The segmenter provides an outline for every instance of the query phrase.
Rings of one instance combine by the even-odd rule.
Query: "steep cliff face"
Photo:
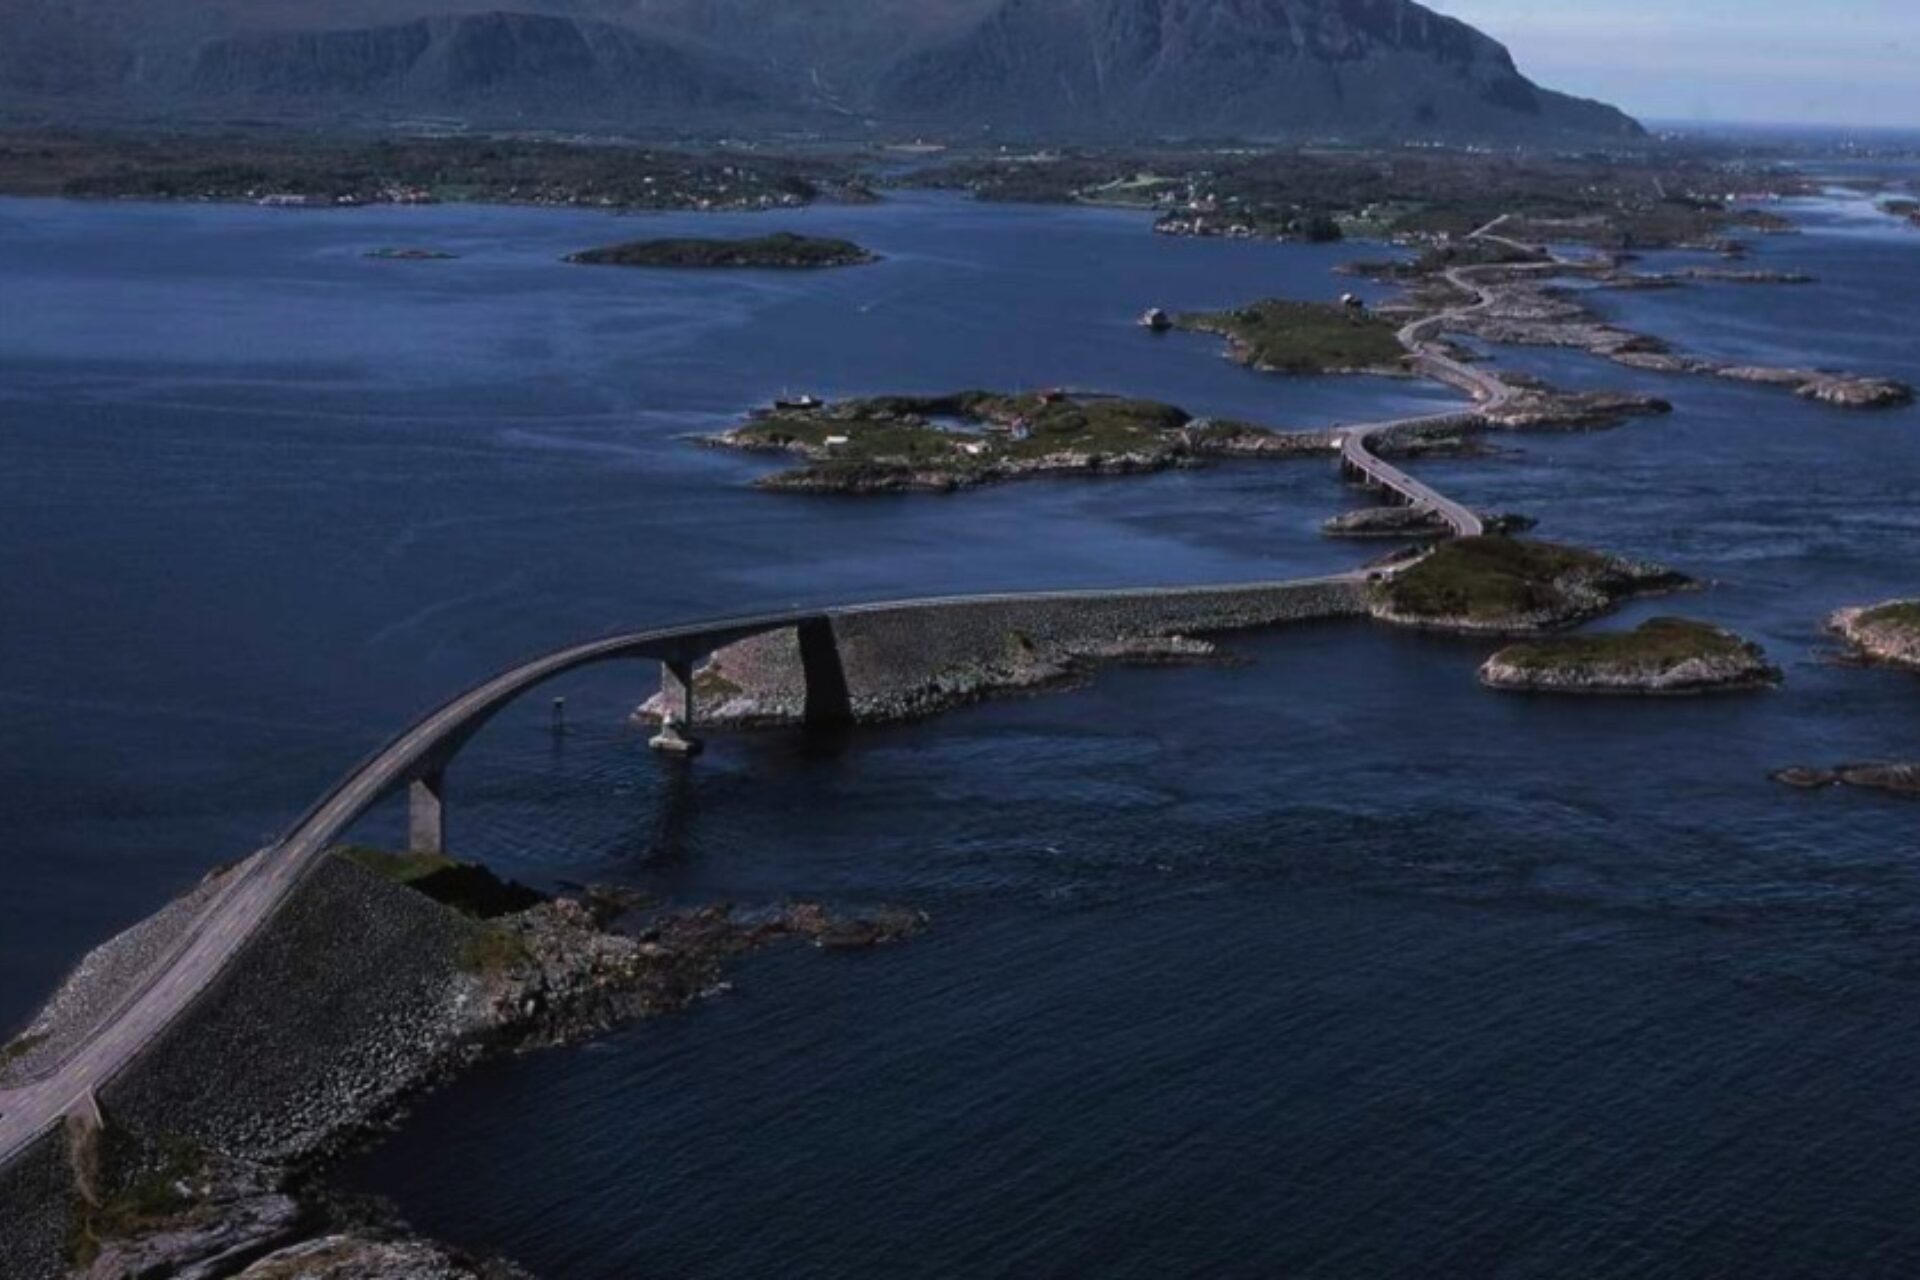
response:
[[[907,116],[970,117],[1005,126],[1150,128],[1240,132],[1343,131],[1354,133],[1638,135],[1638,125],[1614,109],[1541,90],[1520,74],[1506,48],[1470,27],[1405,0],[1007,0],[999,9],[962,38],[912,55],[882,78],[878,99],[881,110]]]
[[[1502,46],[1467,25],[1406,0],[517,0],[517,12],[495,11],[488,0],[293,0],[258,6],[221,0],[0,0],[0,101],[117,102],[148,114],[263,107],[310,115],[399,108],[548,123],[764,122],[815,127],[837,119],[1021,134],[1292,134],[1557,140],[1638,136],[1639,126],[1612,108],[1551,93],[1526,80]]]

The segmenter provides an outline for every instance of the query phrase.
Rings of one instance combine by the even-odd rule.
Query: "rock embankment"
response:
[[[506,1275],[439,1248],[384,1232],[362,1240],[334,1209],[320,1180],[326,1159],[392,1114],[402,1099],[488,1054],[573,1042],[633,1018],[681,1009],[720,990],[731,959],[784,940],[837,949],[874,946],[909,936],[924,924],[919,913],[889,908],[844,915],[807,903],[749,911],[723,906],[614,918],[632,904],[613,894],[549,901],[498,915],[475,903],[518,901],[510,886],[475,894],[482,869],[400,855],[373,858],[356,851],[324,861],[188,1013],[97,1095],[106,1129],[73,1124],[0,1174],[9,1212],[0,1219],[0,1257],[35,1261],[6,1275],[41,1280],[80,1266],[88,1280],[132,1280],[155,1276],[233,1276],[251,1259],[279,1259],[248,1275]],[[331,1249],[339,1254],[335,1270],[299,1270]],[[462,912],[428,895],[443,888],[469,909]]]
[[[1240,587],[1007,597],[837,614],[831,619],[832,643],[813,652],[816,700],[822,685],[839,686],[846,702],[837,713],[857,723],[883,723],[917,718],[1005,693],[1027,691],[1075,680],[1103,663],[1218,661],[1208,635],[1288,623],[1366,615],[1366,585],[1358,580],[1343,579]],[[721,649],[695,676],[696,722],[741,726],[798,723],[809,715],[809,658],[796,632],[783,630]],[[663,706],[657,699],[637,710],[641,717],[656,717]]]
[[[1842,609],[1829,618],[1829,628],[1852,645],[1856,651],[1869,660],[1920,671],[1920,600],[1900,600],[1869,607]]]
[[[199,918],[245,863],[214,870],[192,889],[150,917],[129,928],[84,956],[28,1025],[0,1054],[0,1086],[19,1082],[62,1061],[106,1019],[137,993],[139,985],[161,959],[183,944]]]
[[[1649,621],[1634,631],[1567,637],[1514,645],[1495,654],[1480,669],[1480,679],[1489,687],[1503,690],[1563,694],[1684,695],[1759,689],[1777,685],[1783,676],[1759,647],[1720,627],[1684,619],[1664,618]]]
[[[71,1260],[69,1239],[73,1188],[73,1171],[64,1137],[56,1132],[42,1137],[5,1166],[0,1166],[0,1260],[6,1280],[54,1280],[67,1274]]]
[[[1431,554],[1373,589],[1371,614],[1382,621],[1417,628],[1479,634],[1529,634],[1559,629],[1601,615],[1630,598],[1687,589],[1693,580],[1667,567],[1557,544],[1495,535],[1442,542]]]

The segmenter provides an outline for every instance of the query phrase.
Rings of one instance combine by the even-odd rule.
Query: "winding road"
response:
[[[233,869],[184,935],[57,1066],[0,1093],[0,1166],[6,1165],[69,1115],[98,1116],[97,1093],[181,1017],[273,917],[356,821],[378,802],[441,768],[490,718],[537,685],[600,662],[635,659],[683,663],[745,638],[868,612],[998,603],[1098,601],[1361,581],[1365,573],[1269,584],[947,597],[720,619],[615,636],[552,653],[514,668],[446,702],[364,761],[323,797],[278,840]],[[1418,372],[1467,392],[1475,408],[1355,426],[1345,430],[1339,443],[1345,467],[1417,508],[1437,513],[1457,536],[1480,536],[1485,528],[1478,514],[1409,476],[1374,452],[1371,444],[1401,433],[1461,423],[1514,394],[1501,380],[1451,358],[1437,340],[1450,321],[1491,304],[1491,294],[1472,279],[1480,267],[1449,271],[1446,278],[1474,302],[1406,325],[1399,334]],[[1491,240],[1504,218],[1474,234]]]

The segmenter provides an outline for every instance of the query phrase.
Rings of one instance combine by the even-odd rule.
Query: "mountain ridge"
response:
[[[0,0],[0,21],[14,38],[0,52],[0,107],[134,112],[146,118],[237,115],[311,119],[423,112],[464,114],[474,123],[718,127],[740,120],[818,129],[891,126],[941,132],[988,130],[998,136],[1089,135],[1340,136],[1502,140],[1635,139],[1640,126],[1613,108],[1551,92],[1526,79],[1503,46],[1468,25],[1409,0],[509,0],[297,0],[235,8],[226,0]]]

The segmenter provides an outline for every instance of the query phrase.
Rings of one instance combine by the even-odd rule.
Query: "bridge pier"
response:
[[[409,850],[414,854],[442,855],[446,854],[444,774],[437,770],[412,781],[409,787]]]
[[[695,711],[692,660],[670,660],[662,663],[662,697],[664,709],[660,730],[650,741],[649,746],[660,753],[690,758],[699,754],[704,745],[692,735]]]
[[[801,623],[796,630],[805,683],[804,723],[810,729],[836,730],[851,725],[853,721],[850,692],[832,621],[824,617]]]

